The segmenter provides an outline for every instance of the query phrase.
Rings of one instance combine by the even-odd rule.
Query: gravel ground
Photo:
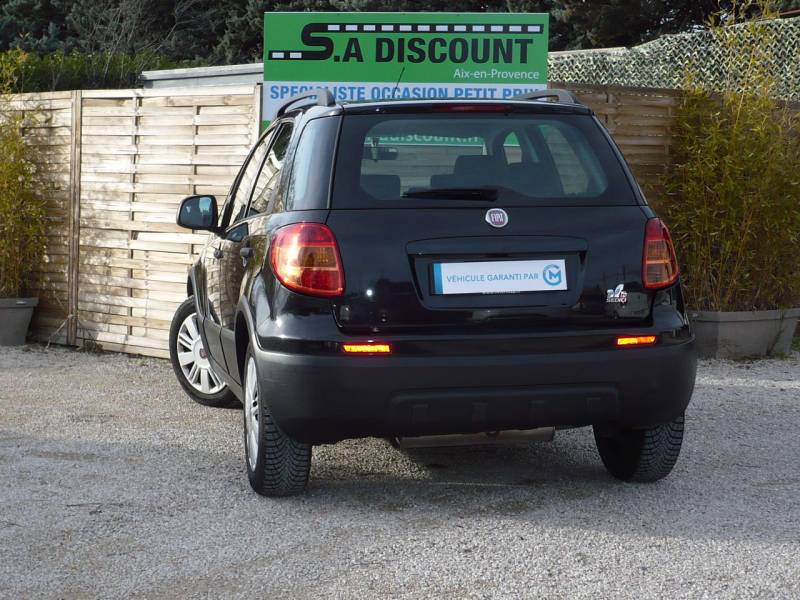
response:
[[[272,500],[255,496],[245,479],[240,411],[203,408],[185,398],[166,361],[114,355],[90,355],[61,348],[31,347],[0,352],[0,598],[172,598],[176,597],[327,598],[368,598],[673,597],[799,597],[800,588],[800,353],[788,359],[746,363],[702,362],[696,394],[687,416],[687,441],[673,476],[655,485],[625,485],[608,478],[596,454],[590,429],[559,433],[555,441],[520,448],[431,450],[405,455],[380,440],[353,441],[316,449],[308,494],[299,498]]]

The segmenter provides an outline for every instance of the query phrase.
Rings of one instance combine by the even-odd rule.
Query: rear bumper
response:
[[[580,426],[592,424],[648,425],[669,421],[683,413],[692,395],[696,369],[696,355],[693,340],[682,343],[649,347],[551,354],[468,356],[364,356],[289,354],[255,349],[262,390],[279,425],[289,436],[304,442],[325,443],[353,437],[433,435],[556,426]]]

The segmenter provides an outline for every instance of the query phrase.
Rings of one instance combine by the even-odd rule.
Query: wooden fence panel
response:
[[[663,186],[662,181],[670,161],[671,129],[674,122],[676,109],[681,99],[681,91],[674,90],[610,87],[552,83],[550,87],[563,87],[574,92],[580,101],[592,108],[614,138],[646,194],[654,198],[660,196]]]
[[[174,221],[177,207],[183,197],[197,193],[215,194],[223,202],[238,168],[258,135],[260,90],[253,86],[229,87],[201,88],[190,90],[125,90],[83,92],[80,179],[80,265],[77,278],[78,341],[93,340],[105,349],[166,357],[171,315],[186,297],[187,269],[207,237],[178,228]]]

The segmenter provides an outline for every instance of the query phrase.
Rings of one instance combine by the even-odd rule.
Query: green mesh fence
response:
[[[759,61],[765,66],[765,70],[775,81],[774,95],[785,100],[800,101],[800,18],[761,22],[755,26],[738,26],[726,28],[718,35],[706,32],[664,36],[654,41],[629,49],[620,49],[555,53],[551,55],[549,65],[549,80],[568,83],[633,87],[679,89],[685,85],[687,68],[691,67],[697,83],[711,90],[735,89],[742,92],[747,86],[747,78],[743,76],[744,64],[751,59]]]

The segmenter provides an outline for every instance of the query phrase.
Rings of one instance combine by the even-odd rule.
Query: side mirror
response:
[[[217,230],[217,225],[218,213],[216,197],[208,195],[199,195],[195,196],[189,196],[182,201],[178,210],[176,221],[179,226],[193,230],[205,230],[213,232]]]

